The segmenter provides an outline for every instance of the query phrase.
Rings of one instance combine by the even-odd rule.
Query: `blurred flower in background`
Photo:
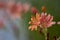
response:
[[[21,14],[28,11],[30,7],[30,4],[26,3],[17,2],[17,3],[13,1],[9,1],[7,4],[7,12],[9,12],[12,16],[19,17],[21,16]]]
[[[56,23],[60,25],[60,22],[58,22]]]
[[[26,36],[24,35],[25,33],[24,30],[21,30],[22,28],[25,29],[21,25],[22,18],[21,18],[22,13],[26,13],[29,10],[30,7],[30,4],[27,3],[17,2],[15,0],[2,0],[0,1],[0,40],[26,40],[27,39]],[[3,29],[6,28],[6,30]],[[21,33],[20,32],[21,32]],[[24,32],[24,33],[23,32]],[[23,37],[24,36],[24,37]]]

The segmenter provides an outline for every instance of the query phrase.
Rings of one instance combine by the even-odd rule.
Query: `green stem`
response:
[[[45,40],[47,40],[47,28],[45,28],[45,34],[44,32],[45,38]]]

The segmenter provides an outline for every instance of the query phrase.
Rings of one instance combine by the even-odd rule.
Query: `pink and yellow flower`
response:
[[[37,30],[37,28],[40,23],[40,14],[38,13],[36,13],[36,16],[32,16],[31,19],[32,20],[28,23],[32,25],[28,26],[30,27],[28,28],[32,30],[30,31]]]
[[[32,24],[30,25],[29,29],[31,29],[32,32],[33,30],[37,30],[37,27],[39,27],[40,26],[40,28],[48,28],[55,24],[55,22],[53,21],[53,16],[52,16],[49,14],[47,15],[47,13],[45,12],[46,11],[44,7],[43,8],[42,10],[43,12],[41,13],[41,15],[38,12],[36,12],[36,17],[35,16],[32,16],[31,21],[29,22],[29,24]],[[45,10],[45,11],[44,11]],[[34,11],[33,12],[34,12]]]

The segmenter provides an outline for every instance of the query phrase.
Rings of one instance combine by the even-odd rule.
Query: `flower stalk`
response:
[[[45,38],[45,40],[47,40],[47,28],[45,28],[45,34],[44,32]]]
[[[47,28],[43,28],[43,32],[45,37],[45,40],[48,40],[48,34],[47,36],[48,32],[47,34]]]

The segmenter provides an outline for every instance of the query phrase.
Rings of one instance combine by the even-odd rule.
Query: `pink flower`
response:
[[[1,2],[0,3],[0,8],[5,8],[5,4]]]
[[[38,11],[35,7],[32,7],[31,10],[31,12],[35,14],[39,12]]]
[[[24,13],[28,11],[30,7],[30,4],[24,3],[24,4],[20,2],[15,3],[17,2],[11,0],[11,2],[10,0],[7,4],[7,12],[10,13],[8,14],[12,16],[12,19],[16,18],[20,18],[22,15],[22,13]]]
[[[9,11],[13,13],[18,13],[27,12],[29,9],[30,8],[30,4],[26,3],[22,4],[24,3],[18,2],[17,3],[14,1],[10,1],[6,4],[9,4],[7,6]]]
[[[49,13],[47,16],[47,13],[42,13],[41,16],[40,23],[40,27],[43,28],[47,28],[53,25],[54,24],[56,23],[53,21],[53,15],[52,17]]]
[[[42,13],[40,15],[36,8],[33,7],[32,9],[32,13],[36,13],[34,14],[36,15],[31,17],[31,21],[29,21],[30,26],[28,26],[30,27],[28,28],[32,30],[30,31],[37,30],[38,27],[43,28],[48,28],[55,24],[56,22],[53,21],[53,15],[52,17],[49,13],[48,16],[46,12],[45,13],[46,9],[45,7],[42,7]]]
[[[23,11],[26,12],[30,9],[30,4],[28,3],[24,3],[23,6]]]
[[[47,13],[43,13],[42,12],[41,17],[39,13],[36,13],[36,17],[34,16],[32,16],[31,21],[28,23],[32,25],[28,26],[30,27],[28,28],[32,30],[30,31],[37,30],[37,29],[40,25],[41,28],[48,28],[55,24],[55,22],[53,20],[53,15],[52,17],[49,13],[47,16]]]
[[[56,23],[60,25],[60,22],[58,22]]]
[[[45,7],[43,7],[42,12],[40,15],[37,10],[35,9],[37,8],[33,8],[32,11],[34,14],[35,12],[35,15],[31,17],[31,21],[29,21],[30,27],[29,25],[29,29],[31,29],[31,31],[36,30],[37,30],[38,27],[43,28],[48,28],[55,24],[55,22],[53,20],[53,15],[52,17],[49,13],[47,16],[47,12],[46,14],[45,10],[46,12]]]
[[[9,12],[15,14],[15,13],[19,13],[19,15],[22,11],[22,4],[21,3],[9,2],[8,3],[7,7],[9,11]]]
[[[22,8],[22,4],[18,2],[19,3],[15,3],[15,1],[10,1],[7,3],[7,7],[6,10],[7,8],[7,12],[11,17],[13,19],[22,17],[21,16],[21,14],[23,9]]]

